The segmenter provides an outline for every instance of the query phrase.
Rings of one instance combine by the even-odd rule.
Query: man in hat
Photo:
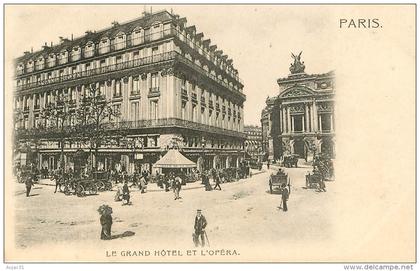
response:
[[[204,247],[205,243],[205,227],[207,226],[207,222],[205,217],[202,214],[200,209],[198,209],[197,212],[195,219],[194,231],[193,238],[195,246],[198,247],[200,244],[200,240],[198,239],[201,239],[201,246]]]
[[[173,184],[174,200],[181,199],[180,194],[179,196],[182,184],[182,178],[181,180],[180,176],[176,176],[174,180],[172,186]]]
[[[216,174],[215,182],[215,186],[214,186],[213,190],[216,190],[216,188],[219,188],[219,190],[222,190],[220,184],[221,180],[222,176],[221,178],[221,173],[219,172],[220,173]]]
[[[36,181],[37,177],[34,173],[32,176],[28,176],[25,181],[26,191],[26,197],[30,197],[29,196],[32,186],[34,186],[34,182]]]
[[[282,203],[282,207],[279,208],[282,208],[284,212],[288,211],[287,205],[287,201],[289,197],[289,192],[288,188],[287,188],[285,183],[284,182],[281,186]]]
[[[121,205],[126,205],[130,204],[130,192],[128,186],[128,182],[126,179],[124,182],[123,190],[122,188],[123,196],[123,204]]]

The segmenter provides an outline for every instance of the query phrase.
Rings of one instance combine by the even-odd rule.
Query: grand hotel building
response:
[[[66,95],[71,105],[77,107],[86,87],[93,83],[111,104],[120,110],[121,116],[108,125],[110,129],[127,131],[126,144],[112,144],[100,148],[97,160],[100,169],[121,168],[131,171],[137,166],[151,170],[154,163],[159,159],[170,144],[175,140],[181,145],[183,153],[203,168],[236,166],[243,154],[243,145],[246,137],[243,131],[243,108],[246,97],[243,93],[243,86],[231,59],[193,26],[187,26],[187,20],[166,11],[154,13],[145,13],[138,19],[122,24],[113,21],[112,27],[98,31],[87,31],[83,37],[69,39],[61,38],[60,44],[53,46],[46,45],[38,52],[26,52],[16,60],[16,89],[14,93],[16,154],[23,163],[33,163],[40,167],[56,169],[59,164],[60,150],[58,140],[50,133],[40,137],[37,144],[28,144],[38,126],[44,122],[41,112],[45,106],[56,102],[58,95]],[[66,167],[74,167],[74,154],[79,150],[88,151],[86,145],[66,142],[65,149]]]

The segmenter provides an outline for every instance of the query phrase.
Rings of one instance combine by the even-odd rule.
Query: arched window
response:
[[[58,54],[59,64],[64,64],[68,62],[68,52],[66,50],[62,50],[64,51],[61,51],[59,55]]]
[[[19,63],[17,67],[17,74],[20,75],[24,73],[24,64],[23,63]]]
[[[95,44],[91,41],[90,41],[85,45],[84,52],[84,57],[92,57],[94,54]]]
[[[119,50],[125,48],[126,46],[126,37],[125,33],[121,32],[117,34],[114,39],[114,48],[115,50]]]
[[[29,60],[26,65],[27,72],[32,72],[34,69],[34,62],[33,60]]]
[[[38,58],[36,65],[36,70],[40,70],[44,68],[44,59],[42,56]]]
[[[56,58],[55,54],[51,54],[48,56],[47,65],[48,67],[52,67],[55,66],[56,62]]]
[[[81,57],[81,48],[79,46],[75,46],[75,48],[74,46],[71,52],[71,61],[76,61],[80,59]]]
[[[161,38],[163,33],[162,24],[159,22],[157,22],[152,25],[150,30],[151,34],[151,40],[156,40]]]
[[[134,29],[132,33],[132,44],[135,45],[141,44],[144,43],[144,29],[140,28],[142,27],[138,27]]]
[[[100,42],[98,48],[99,46],[99,54],[103,54],[109,52],[110,47],[110,43],[108,38],[106,37],[104,38],[102,38]]]

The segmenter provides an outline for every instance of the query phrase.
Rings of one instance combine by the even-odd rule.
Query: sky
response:
[[[112,20],[120,23],[140,17],[145,8],[154,12],[165,9],[181,16],[187,18],[187,25],[196,25],[197,33],[204,32],[204,38],[208,38],[233,60],[233,65],[239,72],[239,76],[244,82],[244,92],[247,97],[244,107],[244,125],[260,125],[260,119],[261,111],[264,107],[266,98],[279,94],[276,79],[289,76],[289,66],[292,61],[291,54],[303,51],[302,58],[306,66],[306,72],[310,74],[327,72],[334,69],[331,64],[333,60],[330,48],[334,40],[333,36],[330,31],[332,25],[327,8],[323,9],[314,6],[260,5],[159,5],[155,6],[133,5],[95,5],[76,5],[58,6],[45,5],[41,6],[6,6],[6,25],[6,38],[13,38],[13,48],[6,48],[10,54],[6,62],[12,67],[11,59],[21,56],[24,51],[39,50],[45,42],[58,44],[59,36],[66,37],[77,37],[83,35],[86,30],[99,30],[111,26]],[[13,33],[7,33],[8,29],[13,29]]]

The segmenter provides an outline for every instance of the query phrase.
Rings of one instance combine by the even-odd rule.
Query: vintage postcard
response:
[[[4,89],[5,108],[4,253],[6,263],[31,262],[386,262],[414,263],[416,259],[415,99],[416,93],[416,5],[364,5],[261,5],[255,4],[215,5],[118,5],[5,4],[4,9],[5,74]]]

